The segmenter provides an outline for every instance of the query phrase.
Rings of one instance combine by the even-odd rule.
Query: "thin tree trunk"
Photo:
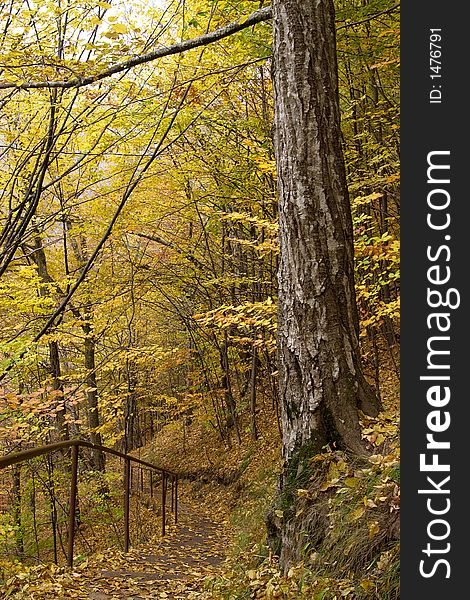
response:
[[[56,412],[56,419],[58,434],[57,438],[65,440],[69,438],[69,433],[65,418],[66,410],[65,405],[64,388],[61,376],[62,376],[59,349],[59,345],[57,340],[52,340],[48,342],[50,371],[52,378],[52,388],[57,394],[63,404],[62,408]],[[34,250],[31,254],[31,257],[36,266],[38,274],[44,284],[52,284],[55,282],[48,272],[47,260],[42,241],[38,231],[37,230],[35,240]],[[43,297],[47,297],[49,293],[45,286],[42,286],[39,294]]]
[[[54,340],[49,342],[49,357],[51,372],[53,378],[52,383],[53,390],[58,393],[60,400],[64,405],[57,411],[56,415],[57,427],[59,431],[59,435],[61,439],[65,440],[69,439],[69,429],[65,419],[66,410],[65,405],[65,399],[64,388],[61,376],[61,368],[58,342]]]
[[[258,366],[258,352],[256,347],[253,342],[252,349],[251,374],[250,381],[250,402],[251,424],[251,437],[255,442],[258,438],[258,433],[256,419],[256,386]]]
[[[21,465],[14,465],[12,474],[13,492],[13,519],[16,529],[15,537],[16,545],[16,552],[21,557],[24,553],[24,540],[23,533],[22,512],[21,508],[22,504],[21,477]]]
[[[91,311],[90,304],[84,306],[81,326],[85,337],[83,350],[84,358],[84,364],[86,372],[85,381],[87,388],[86,394],[87,402],[88,424],[90,431],[90,441],[95,444],[102,445],[101,433],[98,430],[100,426],[100,419],[98,399],[98,389],[96,373],[96,362],[95,358],[96,348],[96,342],[93,330],[93,315]],[[77,237],[70,235],[70,240],[74,254],[81,268],[84,268],[88,260],[88,256],[86,240],[82,234]],[[99,471],[105,471],[105,453],[95,448],[91,453],[92,461],[94,468]],[[67,230],[71,231],[72,225],[71,220],[66,220],[66,226]]]
[[[228,345],[227,334],[225,333],[224,341],[220,350],[220,363],[222,371],[221,383],[224,391],[224,398],[229,417],[227,418],[228,431],[232,425],[235,429],[238,443],[240,444],[241,440],[238,422],[236,403],[232,390],[230,375],[230,371],[228,353]]]
[[[96,374],[95,348],[96,344],[90,321],[91,316],[87,313],[85,323],[81,326],[85,334],[84,349],[84,359],[86,374],[86,392],[88,412],[88,423],[90,431],[90,438],[91,442],[98,445],[102,445],[102,439],[99,430],[100,424],[98,400],[98,390]],[[103,452],[98,449],[92,449],[93,465],[99,471],[105,471],[105,457]]]

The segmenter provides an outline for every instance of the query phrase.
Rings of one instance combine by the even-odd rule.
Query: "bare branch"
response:
[[[368,22],[377,18],[383,15],[389,14],[400,8],[400,2],[387,9],[373,14],[361,20],[354,22],[345,24],[337,27],[337,30],[348,28],[361,24]]]
[[[152,235],[138,232],[136,231],[130,231],[129,233],[136,236],[155,242],[159,244],[167,247],[173,250],[182,256],[187,259],[200,269],[204,269],[206,267],[190,252],[186,252],[178,247],[177,245],[170,241],[166,240],[160,236],[153,234]]]

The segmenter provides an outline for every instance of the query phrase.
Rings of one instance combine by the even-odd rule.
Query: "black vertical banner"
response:
[[[456,598],[470,597],[469,584],[468,548],[470,535],[470,506],[468,490],[470,482],[470,399],[466,383],[470,372],[468,341],[468,280],[470,276],[470,235],[467,218],[470,195],[468,183],[470,176],[469,104],[467,94],[468,69],[466,47],[470,39],[467,3],[430,2],[408,2],[401,6],[401,106],[402,128],[401,181],[402,294],[401,323],[402,378],[401,388],[402,505],[401,520],[401,600]]]

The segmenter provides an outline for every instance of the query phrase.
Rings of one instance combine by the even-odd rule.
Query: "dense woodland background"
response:
[[[278,476],[281,436],[276,349],[278,242],[278,209],[274,158],[271,23],[260,23],[217,42],[130,68],[90,85],[34,87],[34,82],[60,82],[92,76],[135,55],[207,33],[252,13],[259,5],[249,1],[92,2],[68,0],[36,3],[11,0],[0,4],[0,318],[0,455],[69,438],[80,438],[149,458],[211,488],[211,497],[246,525],[254,514],[244,550],[263,543],[264,519]],[[287,597],[397,598],[396,559],[398,372],[399,260],[399,7],[386,0],[336,1],[337,48],[342,122],[342,139],[354,227],[356,294],[360,319],[360,340],[366,375],[380,396],[385,409],[377,419],[363,419],[363,434],[376,461],[360,474],[329,447],[321,461],[324,491],[341,488],[356,531],[364,519],[364,544],[373,548],[363,552],[361,565],[347,565],[322,587],[311,588],[302,597],[295,568],[285,589],[280,579],[271,585]],[[1,472],[0,541],[8,558],[36,552],[26,532],[31,502],[30,474],[13,469]],[[96,472],[105,488],[117,469],[96,450],[83,456],[84,471]],[[232,593],[217,582],[213,598],[241,598],[246,569],[232,578]],[[275,575],[258,560],[256,579],[268,597],[267,584]],[[61,485],[60,474],[39,466],[36,477]],[[300,500],[316,506],[308,483],[298,486]],[[366,520],[381,501],[386,510]],[[374,485],[381,489],[380,502],[371,496]],[[377,572],[367,577],[364,569],[373,564]],[[266,500],[251,510],[255,497]],[[318,553],[312,541],[307,555]]]

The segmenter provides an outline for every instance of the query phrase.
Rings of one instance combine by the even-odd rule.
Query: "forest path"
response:
[[[227,535],[223,524],[200,512],[199,507],[181,503],[179,507],[178,524],[169,528],[166,536],[148,544],[131,549],[129,553],[110,557],[110,561],[102,560],[97,568],[90,565],[82,572],[86,582],[82,581],[81,588],[87,590],[88,600],[142,600],[150,598],[172,600],[197,598],[201,595],[202,581],[204,577],[214,572],[224,559],[228,541]]]

